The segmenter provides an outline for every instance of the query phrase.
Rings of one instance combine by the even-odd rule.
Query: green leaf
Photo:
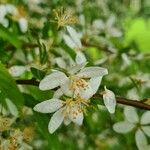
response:
[[[32,67],[31,70],[31,71],[35,78],[39,79],[39,80],[43,79],[46,73],[45,72],[38,69]]]
[[[11,32],[1,25],[0,26],[0,38],[2,38],[2,39],[7,41],[17,48],[21,47],[21,45],[20,41],[17,37],[13,32]]]
[[[0,94],[3,99],[0,99],[0,103],[1,102],[3,103],[5,98],[8,98],[17,106],[18,110],[22,110],[21,109],[23,105],[24,100],[23,97],[18,88],[15,81],[7,71],[7,70],[0,62],[0,92],[1,90]]]

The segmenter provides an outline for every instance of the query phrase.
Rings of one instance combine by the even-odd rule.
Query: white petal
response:
[[[123,121],[121,122],[115,123],[113,126],[114,131],[118,132],[119,133],[127,133],[131,131],[135,126],[135,125],[125,121]]]
[[[61,90],[63,93],[64,94],[67,96],[72,97],[73,96],[73,92],[70,88],[71,84],[71,82],[72,81],[68,80],[62,85],[61,86]]]
[[[64,102],[58,99],[52,98],[54,99],[47,100],[40,103],[36,105],[33,109],[38,112],[45,113],[51,113],[56,111],[63,106]]]
[[[96,93],[101,83],[102,77],[94,77],[90,79],[89,83],[93,91],[93,95]]]
[[[81,70],[77,75],[80,77],[89,78],[94,77],[103,76],[107,74],[108,74],[108,70],[106,68],[98,67],[86,67],[82,69]]]
[[[60,89],[56,90],[53,96],[53,98],[60,98],[63,94],[62,89],[61,91],[61,87]]]
[[[144,150],[144,147],[148,146],[147,145],[147,140],[143,132],[139,129],[138,129],[135,134],[135,138],[136,144],[139,150]]]
[[[128,106],[127,105],[124,109],[124,113],[126,120],[127,120],[132,123],[138,123],[139,122],[139,118],[135,108]]]
[[[86,66],[87,62],[85,62],[81,64],[77,64],[74,66],[70,67],[70,70],[69,68],[68,73],[72,75],[76,73],[80,70]]]
[[[73,49],[77,46],[76,45],[73,40],[72,40],[70,36],[66,35],[64,35],[63,38],[66,44],[67,45],[71,48]]]
[[[115,16],[110,16],[107,21],[106,24],[107,27],[110,28],[112,27],[115,22],[116,19]]]
[[[78,34],[72,27],[68,26],[67,25],[67,30],[69,33],[71,38],[74,42],[76,45],[76,47],[80,49],[82,47],[80,39]]]
[[[150,124],[150,111],[147,111],[142,115],[141,120],[141,124],[147,125],[145,124]]]
[[[14,77],[17,77],[21,75],[26,71],[26,67],[22,66],[13,66],[9,69],[9,73]]]
[[[60,58],[56,58],[56,62],[58,66],[59,67],[63,69],[66,69],[67,68],[66,63],[64,60],[64,58],[63,60],[60,56]]]
[[[105,87],[105,94],[104,92],[103,97],[104,103],[106,107],[110,113],[114,113],[115,112],[116,102],[115,94],[111,91],[109,90]]]
[[[69,125],[71,122],[71,120],[67,117],[68,118],[64,118],[64,123],[65,125]]]
[[[111,28],[109,32],[111,35],[111,36],[115,37],[119,37],[122,36],[122,32],[116,28]]]
[[[28,27],[28,21],[24,18],[20,18],[18,24],[19,22],[19,26],[22,33],[23,31],[23,33],[27,31]]]
[[[84,54],[85,53],[80,52],[82,51],[77,51],[77,54],[75,60],[77,64],[81,64],[86,62],[86,58]]]
[[[78,109],[80,109],[76,106],[74,106],[70,112],[69,117],[69,119],[73,122],[78,125],[82,125],[84,116],[83,117],[83,112],[79,112]]]
[[[53,114],[53,116],[52,116],[48,126],[49,131],[51,134],[55,132],[59,127],[62,123],[64,119],[63,111],[63,107],[62,109],[60,109]]]
[[[142,126],[142,129],[146,135],[150,137],[150,126]]]
[[[39,88],[42,90],[47,90],[55,88],[59,86],[64,83],[67,79],[67,77],[64,73],[59,71],[56,71],[51,74],[47,76],[42,80],[41,81],[39,85]]]
[[[13,116],[18,117],[18,113],[19,115],[18,110],[16,106],[12,101],[7,98],[6,101],[7,106],[10,112]]]
[[[87,100],[91,98],[94,94],[93,90],[89,83],[88,84],[88,85],[86,89],[80,89],[80,88],[76,91],[75,92],[75,96],[80,95],[80,97]]]

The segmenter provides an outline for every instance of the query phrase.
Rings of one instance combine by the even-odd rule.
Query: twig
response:
[[[150,110],[150,105],[146,105],[148,104],[143,103],[143,101],[141,101],[133,100],[121,97],[116,97],[117,103],[125,105],[131,106],[142,109],[149,110]],[[29,79],[31,80],[16,80],[17,85],[18,84],[29,85],[38,86],[39,85],[39,81],[38,81],[34,79]],[[97,98],[102,98],[102,95],[98,94],[93,97]]]

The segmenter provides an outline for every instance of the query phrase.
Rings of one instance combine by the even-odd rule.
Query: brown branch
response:
[[[36,81],[35,79],[32,79],[28,80],[16,80],[16,82],[17,84],[28,85],[38,86],[39,85],[39,81]]]
[[[150,105],[147,104],[142,101],[133,100],[121,97],[116,96],[118,97],[116,97],[117,103],[125,105],[131,106],[142,109],[149,110],[150,110]],[[29,79],[31,80],[16,80],[16,82],[17,84],[28,85],[38,86],[39,85],[39,81],[38,81],[34,79]],[[96,98],[102,98],[102,95],[98,94],[97,94],[93,97]]]
[[[105,52],[112,54],[115,53],[113,51],[109,50],[107,46],[102,46],[91,43],[87,43],[86,41],[82,39],[82,45],[86,47],[94,47],[99,49]]]

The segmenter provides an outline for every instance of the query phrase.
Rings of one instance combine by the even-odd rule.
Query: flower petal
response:
[[[73,109],[70,113],[69,115],[69,119],[73,122],[78,125],[82,125],[84,116],[83,117],[83,112],[78,112],[78,111]],[[76,108],[75,107],[75,109],[76,109]],[[75,113],[76,113],[76,114],[75,115]]]
[[[114,113],[115,112],[116,104],[116,100],[115,95],[112,91],[108,90],[105,86],[105,94],[104,92],[103,97],[104,103],[110,113]]]
[[[60,109],[53,114],[53,116],[52,116],[48,126],[49,131],[51,134],[55,132],[59,127],[62,123],[64,119],[63,111],[63,107],[62,109]]]
[[[144,149],[147,145],[147,143],[148,143],[146,138],[143,132],[139,129],[138,129],[135,134],[135,138],[136,144],[139,150],[146,150]]]
[[[10,112],[13,116],[18,117],[18,113],[19,115],[18,110],[16,106],[10,99],[6,98],[6,103],[8,108]]]
[[[45,113],[51,113],[56,111],[63,106],[64,102],[61,100],[53,98],[54,99],[47,100],[40,103],[36,105],[33,109],[38,112]]]
[[[9,69],[9,73],[14,77],[17,77],[21,75],[26,71],[26,67],[22,66],[13,66]]]
[[[66,69],[67,68],[66,63],[62,57],[57,58],[54,60],[56,60],[56,64],[59,65],[57,66],[63,69]]]
[[[54,92],[53,98],[60,98],[63,94],[62,90],[61,89],[60,87],[59,89]]]
[[[88,62],[83,62],[85,63],[77,64],[76,65],[71,67],[68,71],[69,74],[73,75],[83,68],[84,68],[87,63]]]
[[[94,77],[103,76],[107,74],[108,74],[108,70],[106,68],[98,67],[86,67],[82,69],[81,70],[77,75],[80,77],[89,78]]]
[[[126,120],[132,123],[138,123],[139,122],[139,118],[135,108],[128,106],[127,105],[124,109],[124,113]]]
[[[67,77],[64,73],[59,71],[56,71],[51,74],[47,76],[42,80],[41,81],[39,85],[39,88],[42,90],[47,90],[55,88],[59,86],[65,82],[68,78]]]
[[[69,33],[71,38],[74,42],[76,46],[75,48],[79,48],[79,50],[82,46],[78,33],[71,27],[69,26],[67,26],[67,30]]]
[[[64,94],[67,96],[72,97],[73,96],[73,92],[70,88],[71,82],[72,81],[68,80],[62,85],[61,86],[61,90],[63,93]]]
[[[80,52],[82,51],[77,51],[77,54],[75,60],[77,64],[81,64],[86,62],[86,58],[84,54],[85,53]]]
[[[141,124],[147,125],[145,124],[150,124],[150,111],[147,111],[142,115],[141,120]]]
[[[70,36],[66,35],[63,35],[63,38],[66,44],[67,45],[71,48],[73,49],[77,46],[76,45]]]
[[[123,121],[121,122],[115,123],[113,126],[114,131],[118,132],[119,133],[127,133],[131,131],[135,126],[135,125],[125,121]]]
[[[142,126],[142,129],[146,135],[150,137],[150,126]]]
[[[96,93],[101,83],[102,77],[94,77],[90,79],[89,82],[90,85],[93,91],[93,95]]]
[[[65,125],[69,125],[71,122],[71,120],[67,117],[65,118],[64,119],[64,123]]]
[[[85,89],[81,89],[76,93],[76,97],[78,95],[82,98],[87,100],[91,98],[94,94],[93,93],[93,88],[92,90],[91,86],[89,86],[84,90]]]

